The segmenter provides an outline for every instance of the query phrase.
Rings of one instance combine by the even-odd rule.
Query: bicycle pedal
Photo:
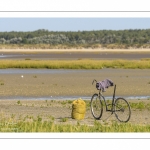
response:
[[[113,111],[111,109],[107,109],[107,111]]]

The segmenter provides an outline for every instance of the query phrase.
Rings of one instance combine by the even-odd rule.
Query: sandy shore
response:
[[[15,100],[10,100],[4,101],[6,100],[0,100],[0,120],[12,120],[17,121],[21,120],[28,121],[32,121],[33,117],[35,119],[38,117],[42,118],[42,121],[48,121],[53,120],[55,124],[77,124],[78,120],[72,119],[71,117],[72,107],[72,103],[66,103],[66,101],[62,101],[54,100],[56,101],[47,100],[49,101],[31,100],[23,100],[19,101]],[[129,123],[136,124],[144,125],[146,124],[150,124],[150,110],[147,109],[139,110],[132,108],[131,109],[131,117],[129,121]],[[90,107],[86,107],[86,111],[84,119],[79,121],[81,125],[82,124],[91,125],[89,126],[94,125],[95,120],[92,115],[90,109]],[[98,122],[111,124],[113,122],[111,121],[116,121],[119,123],[114,114],[112,116],[110,112],[106,112],[104,108],[104,111],[101,120],[98,120]],[[142,101],[148,103],[150,103],[148,100],[139,100],[133,101],[131,102],[138,103]],[[62,121],[65,117],[67,121]],[[87,104],[90,104],[90,101],[87,101]]]
[[[0,49],[0,52],[45,52],[43,51],[48,52],[58,52],[56,51],[61,52],[65,52],[69,51],[76,52],[150,52],[150,49],[111,49],[99,48],[95,49],[97,48],[93,49],[89,48],[87,49],[81,48],[83,49],[73,49],[75,48],[69,49],[21,49],[17,48],[19,49]]]
[[[114,60],[118,59],[135,60],[142,60],[140,59],[150,58],[150,49],[0,49],[0,60],[5,60],[9,59],[14,60],[76,60],[87,59],[106,60]]]

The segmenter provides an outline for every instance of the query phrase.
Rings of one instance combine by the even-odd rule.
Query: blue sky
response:
[[[150,29],[150,18],[79,18],[81,17],[75,18],[65,18],[61,17],[63,18],[0,18],[0,32],[3,32],[8,31],[6,32],[13,31],[34,31],[40,29],[46,29],[50,31],[80,31],[101,30],[116,30],[135,29]]]

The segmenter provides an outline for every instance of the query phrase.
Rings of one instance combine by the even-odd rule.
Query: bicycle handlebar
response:
[[[92,83],[93,86],[94,80],[96,82],[98,81],[94,79]]]

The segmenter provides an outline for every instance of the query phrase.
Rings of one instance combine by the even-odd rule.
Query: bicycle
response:
[[[131,114],[131,109],[129,104],[126,99],[122,98],[123,97],[115,98],[116,87],[116,83],[115,85],[111,85],[114,86],[114,91],[112,99],[112,103],[110,104],[107,103],[104,96],[102,94],[102,89],[99,89],[99,93],[97,94],[98,93],[93,94],[92,99],[91,97],[90,109],[91,107],[91,112],[93,116],[96,120],[100,120],[101,116],[102,118],[103,110],[103,105],[104,103],[106,107],[106,111],[110,111],[112,116],[112,114],[115,114],[115,117],[121,122],[128,122],[130,120]],[[97,80],[94,79],[92,83],[93,84],[95,80],[96,84],[96,88],[97,88],[97,84],[98,84]]]

